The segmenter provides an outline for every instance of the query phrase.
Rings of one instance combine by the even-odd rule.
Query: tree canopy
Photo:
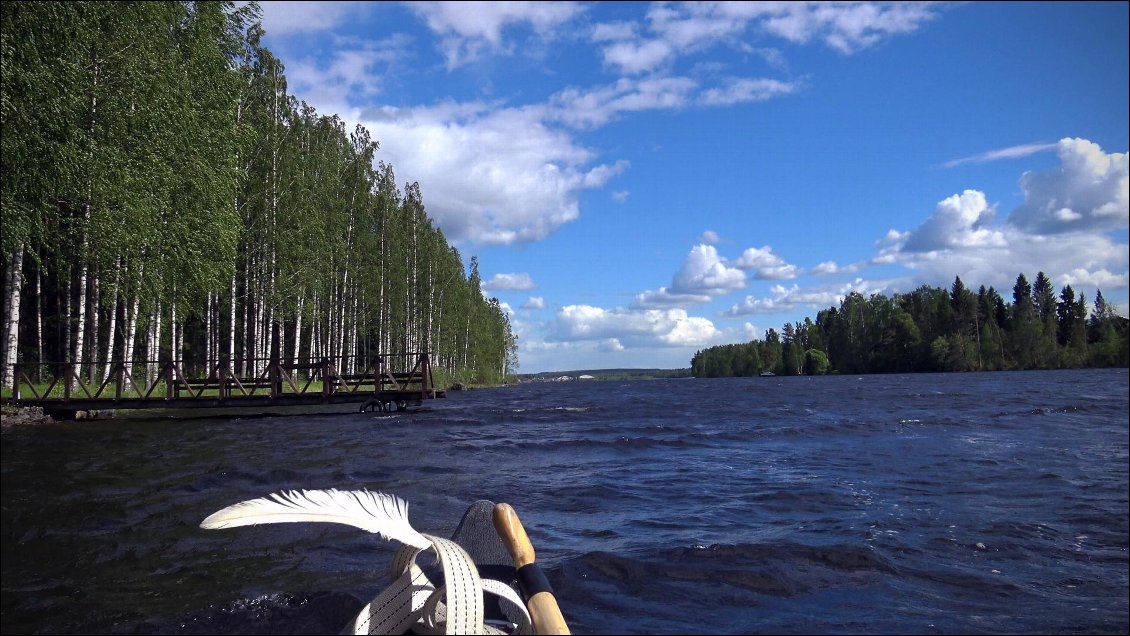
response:
[[[135,3],[79,2],[4,2],[2,10],[2,171],[0,186],[4,252],[5,374],[14,362],[76,361],[96,380],[107,360],[181,360],[192,373],[209,373],[220,360],[251,374],[273,353],[294,361],[336,356],[358,366],[377,355],[427,351],[446,379],[474,383],[497,383],[516,370],[516,340],[499,301],[482,295],[476,262],[467,265],[427,214],[421,183],[397,184],[393,167],[379,160],[379,143],[360,125],[349,131],[344,121],[288,94],[284,66],[262,43],[263,32],[257,3],[168,1]]]
[[[1009,305],[994,288],[981,286],[974,294],[958,276],[948,290],[924,285],[911,292],[891,296],[850,293],[838,306],[819,311],[816,321],[786,324],[780,333],[770,328],[762,340],[712,347],[697,352],[690,363],[695,377],[750,376],[766,372],[782,375],[847,373],[924,372],[1130,366],[1127,319],[1115,315],[1098,290],[1089,319],[1085,297],[1066,285],[1056,297],[1051,279],[1040,271],[1033,286],[1022,273],[1017,278]]]

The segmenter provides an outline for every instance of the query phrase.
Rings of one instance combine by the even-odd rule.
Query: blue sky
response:
[[[1128,3],[1042,2],[960,3],[400,3],[262,2],[267,46],[285,63],[290,92],[319,110],[368,127],[401,184],[419,181],[427,210],[466,260],[477,255],[487,293],[503,302],[519,340],[520,372],[604,368],[683,368],[699,348],[763,337],[766,330],[811,317],[854,291],[892,295],[924,284],[948,287],[958,275],[968,287],[995,286],[1009,302],[1017,274],[1047,273],[1057,290],[1068,284],[1092,302],[1097,288],[1125,316],[1130,275],[1128,203]]]

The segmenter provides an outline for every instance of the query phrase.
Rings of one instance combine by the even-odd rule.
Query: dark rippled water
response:
[[[511,503],[523,519],[574,633],[1126,633],[1128,626],[1128,386],[1126,370],[974,374],[562,383],[455,392],[413,413],[194,420],[117,420],[6,429],[2,446],[2,632],[11,633],[334,633],[381,589],[394,545],[346,526],[300,523],[206,532],[197,526],[205,516],[226,505],[288,488],[376,489],[405,497],[417,530],[450,535],[466,506],[478,498]]]

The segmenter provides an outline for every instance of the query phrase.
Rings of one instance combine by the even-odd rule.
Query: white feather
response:
[[[301,522],[330,522],[351,525],[393,540],[422,549],[431,547],[431,541],[412,528],[408,520],[408,503],[395,495],[366,491],[343,491],[332,489],[320,490],[285,491],[262,498],[238,503],[213,513],[201,522],[201,528],[217,529],[268,523]]]

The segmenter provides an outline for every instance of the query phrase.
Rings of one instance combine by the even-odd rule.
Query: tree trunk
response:
[[[276,286],[276,266],[277,252],[272,244],[267,287],[264,297],[269,300],[263,305],[266,305],[266,313],[263,326],[265,346],[262,350],[273,356],[275,352],[279,352],[283,350],[281,342],[276,342],[276,337],[280,335],[274,328],[276,317],[274,302]]]
[[[297,302],[297,308],[295,318],[295,327],[293,345],[293,353],[288,362],[295,364],[299,364],[300,358],[300,352],[302,329],[302,313],[304,301],[300,295]]]
[[[90,385],[98,382],[97,374],[100,349],[100,288],[98,275],[95,271],[90,278],[91,297],[90,320],[90,329],[91,333],[90,346],[91,353],[88,368]]]
[[[308,352],[309,350],[309,362],[314,363],[320,358],[320,354],[317,348],[317,335],[319,328],[318,318],[319,318],[318,294],[315,292],[312,302],[312,319],[310,328]]]
[[[63,358],[65,362],[73,362],[72,338],[73,334],[73,292],[71,282],[71,267],[69,263],[66,268],[66,280],[63,286],[63,292],[65,296],[64,307],[65,305],[64,338]]]
[[[180,341],[181,333],[177,313],[176,290],[174,286],[173,292],[173,296],[170,302],[170,320],[169,324],[170,330],[170,361],[179,363],[182,359],[181,345]]]
[[[121,263],[120,257],[116,260],[115,277],[112,296],[111,308],[109,316],[107,353],[104,368],[103,378],[109,377],[111,373],[111,366],[114,359],[114,350],[116,342],[116,322],[118,310],[118,303]]]
[[[4,362],[3,367],[0,371],[0,386],[9,386],[14,366],[18,360],[19,324],[23,278],[24,243],[20,242],[14,249],[9,260],[6,285],[7,292],[4,302],[7,320],[4,341]]]
[[[136,341],[137,322],[140,306],[140,296],[136,288],[133,292],[132,300],[127,312],[126,320],[127,326],[124,338],[123,355],[123,359],[125,366],[125,372],[127,377],[126,382],[128,386],[135,386],[133,379],[133,371],[134,353]]]
[[[336,324],[337,340],[335,349],[339,358],[344,364],[344,357],[346,354],[346,336],[345,336],[347,308],[347,295],[349,275],[348,268],[344,268],[344,272],[342,277],[341,290],[337,306],[338,312]]]
[[[377,337],[378,355],[384,355],[387,351],[385,339],[386,329],[385,325],[387,318],[385,303],[385,289],[387,268],[385,235],[387,226],[385,220],[388,212],[382,208],[382,215],[380,231],[380,282],[378,290],[378,310]]]
[[[75,373],[81,376],[84,360],[84,340],[86,325],[86,308],[89,296],[88,289],[88,266],[86,261],[87,243],[85,237],[78,256],[79,262],[77,317],[77,323],[72,359],[75,365]]]
[[[36,348],[37,356],[36,381],[41,381],[41,371],[44,360],[44,336],[43,332],[44,316],[42,282],[43,276],[41,267],[37,266],[36,271]]]
[[[89,145],[86,158],[86,197],[82,206],[83,216],[79,231],[82,236],[77,258],[79,264],[77,324],[73,354],[75,374],[82,375],[84,356],[84,339],[86,327],[86,310],[88,299],[89,224],[92,214],[94,191],[94,174],[95,137],[97,128],[98,96],[100,73],[100,60],[94,59],[91,66],[92,78],[89,103],[88,120],[86,130]]]
[[[252,259],[251,249],[249,244],[244,270],[244,297],[241,309],[240,325],[244,332],[242,340],[242,352],[239,375],[247,377],[250,363],[249,359],[254,348],[253,335],[253,330],[249,328],[252,320],[253,299],[251,295],[252,283],[250,263]]]
[[[212,366],[212,359],[214,351],[213,344],[213,295],[211,291],[206,294],[206,303],[204,325],[204,335],[205,353],[204,357],[205,377],[210,377]]]
[[[149,321],[148,340],[147,345],[146,374],[147,386],[151,386],[157,378],[159,366],[161,335],[161,304],[158,300],[151,311]]]
[[[230,284],[230,301],[229,324],[228,357],[226,364],[226,370],[230,372],[234,370],[236,346],[237,297],[237,279],[236,274],[237,268],[233,268],[233,271]]]

